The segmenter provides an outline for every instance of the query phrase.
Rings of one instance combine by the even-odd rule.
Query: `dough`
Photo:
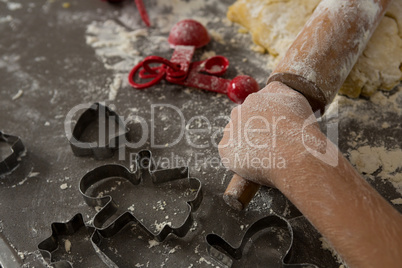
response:
[[[272,70],[282,57],[283,57],[297,35],[311,15],[321,0],[238,0],[228,10],[227,17],[232,21],[240,24],[250,32],[255,43],[268,51],[272,59],[269,63],[269,66]],[[402,0],[394,0],[383,19],[374,33],[362,55],[360,57],[339,92],[350,97],[357,97],[360,95],[370,96],[379,89],[390,90],[402,79]]]

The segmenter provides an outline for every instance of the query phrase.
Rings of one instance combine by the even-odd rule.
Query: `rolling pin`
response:
[[[330,104],[347,77],[349,73],[366,46],[370,38],[386,11],[392,0],[322,0],[306,23],[285,55],[268,79],[267,84],[276,81],[281,82],[304,95],[314,112],[319,111],[323,114],[326,106]],[[222,197],[228,205],[237,210],[245,209],[261,186],[245,179],[235,174]]]

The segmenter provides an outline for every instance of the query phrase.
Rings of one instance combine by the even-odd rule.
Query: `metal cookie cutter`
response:
[[[4,160],[0,161],[0,177],[2,176],[10,173],[18,167],[19,163],[19,159],[25,151],[25,148],[20,138],[19,137],[6,134],[0,131],[0,142],[4,142],[9,144],[11,147],[11,152]]]
[[[73,267],[72,263],[71,263],[66,260],[54,261],[52,255],[55,251],[59,249],[60,239],[61,236],[69,236],[73,235],[83,228],[87,229],[88,236],[90,236],[92,241],[93,234],[95,233],[95,228],[86,225],[81,214],[76,214],[70,221],[63,223],[56,222],[51,224],[52,234],[50,237],[41,242],[38,246],[38,248],[45,260],[49,260],[50,265],[55,268],[71,268]]]
[[[104,235],[111,236],[115,234],[127,224],[131,222],[137,223],[142,229],[156,240],[160,242],[164,240],[170,233],[174,234],[179,237],[184,237],[190,229],[193,223],[193,219],[192,212],[197,210],[203,199],[201,183],[198,179],[189,177],[189,171],[187,167],[152,171],[153,163],[151,152],[147,150],[143,150],[138,153],[136,157],[137,168],[135,172],[130,172],[126,167],[119,165],[106,165],[96,168],[89,172],[81,179],[79,187],[80,191],[88,205],[93,207],[98,206],[103,208],[94,216],[93,223],[100,233]],[[138,185],[142,179],[152,179],[153,184],[158,184],[181,179],[188,179],[191,188],[196,191],[194,199],[187,202],[189,213],[186,219],[182,225],[176,228],[166,225],[162,229],[159,233],[155,234],[144,226],[141,223],[129,210],[120,216],[108,226],[104,227],[104,223],[117,211],[118,205],[113,200],[111,196],[97,197],[93,197],[86,195],[86,191],[93,185],[109,177],[119,177],[127,180],[134,185]]]
[[[99,246],[102,240],[102,236],[94,227],[86,225],[81,214],[76,214],[72,219],[67,222],[56,222],[51,224],[52,234],[50,237],[41,242],[38,246],[38,248],[45,260],[49,260],[49,265],[55,268],[73,268],[73,264],[66,260],[62,260],[54,261],[53,255],[59,248],[61,237],[70,236],[74,235],[85,227],[87,236],[86,238],[90,241],[95,253],[96,253],[99,258],[99,263],[92,264],[92,267],[101,267],[106,266],[112,268],[117,268],[118,266],[105,254],[101,250]]]
[[[103,159],[112,157],[114,152],[120,144],[120,139],[124,138],[128,131],[123,121],[118,114],[106,106],[100,103],[94,103],[91,107],[84,112],[79,118],[75,126],[71,137],[69,141],[74,155],[79,156],[94,156],[95,159]],[[83,142],[79,140],[89,124],[96,121],[99,120],[99,136],[104,135],[100,137],[99,142]],[[114,132],[116,125],[118,128],[118,133]],[[106,123],[108,123],[109,129],[106,129]],[[109,133],[111,129],[113,129],[113,133]]]
[[[252,236],[261,231],[267,228],[275,227],[286,228],[290,234],[290,238],[287,242],[288,244],[287,249],[283,256],[282,261],[282,267],[293,268],[291,267],[306,268],[317,268],[317,266],[310,264],[287,264],[290,260],[291,254],[290,254],[294,239],[293,230],[289,222],[285,219],[281,217],[274,215],[270,215],[259,220],[252,224],[246,231],[241,241],[240,246],[236,248],[232,246],[222,238],[215,234],[208,234],[206,237],[206,241],[208,245],[208,251],[210,256],[226,267],[231,267],[235,259],[236,260],[240,260],[242,257],[244,249],[249,242]]]

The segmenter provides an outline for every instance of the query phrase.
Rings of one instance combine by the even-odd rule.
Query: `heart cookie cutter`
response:
[[[95,159],[103,159],[112,157],[115,151],[121,144],[120,140],[125,137],[129,130],[126,127],[123,121],[117,113],[101,103],[95,103],[81,114],[74,127],[71,138],[69,139],[70,145],[74,155],[81,157],[84,156],[94,156]],[[80,140],[86,128],[92,123],[98,121],[99,123],[99,142],[84,142]],[[117,127],[119,132],[109,134],[112,127]],[[106,129],[106,123],[109,123],[109,129]]]

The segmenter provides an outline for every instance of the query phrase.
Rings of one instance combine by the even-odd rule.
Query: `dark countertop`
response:
[[[172,52],[164,39],[175,22],[187,16],[203,21],[214,38],[205,48],[197,50],[194,58],[199,59],[204,52],[212,51],[229,58],[231,64],[225,78],[232,78],[241,73],[253,75],[262,87],[270,72],[265,66],[267,56],[250,51],[250,37],[237,33],[237,28],[224,20],[226,7],[233,1],[204,2],[174,1],[162,6],[163,1],[145,1],[153,26],[146,33],[139,31],[127,38],[127,33],[144,28],[133,2],[128,1],[121,5],[111,5],[99,0],[77,1],[45,1],[2,0],[0,4],[0,130],[21,137],[27,150],[18,169],[0,180],[0,233],[17,254],[23,267],[42,267],[44,262],[36,246],[51,234],[50,223],[68,221],[77,213],[82,213],[88,223],[97,211],[85,204],[78,190],[79,179],[88,171],[105,163],[117,163],[130,167],[130,155],[144,149],[151,149],[156,161],[169,161],[170,166],[189,164],[191,176],[201,179],[205,198],[198,211],[194,213],[196,224],[185,238],[170,237],[164,242],[151,248],[148,238],[144,237],[134,228],[127,228],[103,244],[103,251],[121,267],[220,267],[218,263],[209,257],[205,240],[207,233],[216,233],[234,244],[238,244],[247,227],[259,218],[272,214],[278,214],[290,220],[295,232],[295,243],[292,252],[294,262],[311,262],[323,267],[339,267],[330,250],[323,249],[320,236],[287,199],[274,189],[262,188],[247,210],[239,213],[228,209],[221,196],[232,174],[214,162],[220,157],[213,143],[220,140],[222,128],[227,124],[225,118],[235,105],[224,96],[170,84],[164,82],[143,91],[133,90],[126,82],[127,66],[133,66],[138,59],[153,54],[169,58]],[[67,115],[75,105],[104,101],[126,120],[140,116],[147,122],[159,148],[151,145],[151,131],[146,143],[137,148],[128,148],[121,158],[116,153],[112,159],[98,160],[88,157],[80,158],[73,155],[66,137],[64,124]],[[186,215],[185,201],[190,194],[181,183],[154,187],[146,183],[136,187],[122,186],[114,180],[99,186],[96,191],[110,191],[123,210],[131,207],[138,218],[151,229],[155,230],[157,223],[171,222],[173,226],[179,225]],[[240,267],[278,266],[283,249],[279,230],[272,228],[255,238],[248,248],[248,254],[235,266]],[[54,257],[71,260],[75,267],[102,267],[84,232],[68,238],[72,245],[71,254],[61,250]],[[391,125],[387,133],[366,128],[369,145],[384,139],[389,147],[400,144],[400,115],[387,114],[383,121]],[[347,155],[353,147],[350,143],[350,132],[360,129],[353,120],[343,120],[347,114],[339,113],[339,148]],[[114,38],[95,33],[95,29],[123,29],[123,32],[109,32],[119,40],[129,40],[131,47],[123,48],[116,44],[95,44],[89,40],[90,36],[110,41]],[[400,197],[390,182],[370,181],[388,200]],[[130,123],[129,140],[134,143],[140,139],[142,131],[139,124]],[[114,82],[119,84],[119,76],[124,80],[114,99],[109,86]],[[172,144],[181,131],[181,119],[179,110],[186,126],[185,135],[177,144]],[[206,120],[202,116],[210,121],[211,133],[199,134],[190,130],[206,127]],[[193,148],[185,137],[191,141],[206,148]],[[19,98],[12,100],[20,89],[24,92]],[[135,50],[138,55],[126,56]],[[73,117],[73,124],[78,117],[77,112]],[[396,88],[388,96],[400,91]],[[165,201],[164,209],[157,209]],[[113,25],[104,24],[109,19]]]

